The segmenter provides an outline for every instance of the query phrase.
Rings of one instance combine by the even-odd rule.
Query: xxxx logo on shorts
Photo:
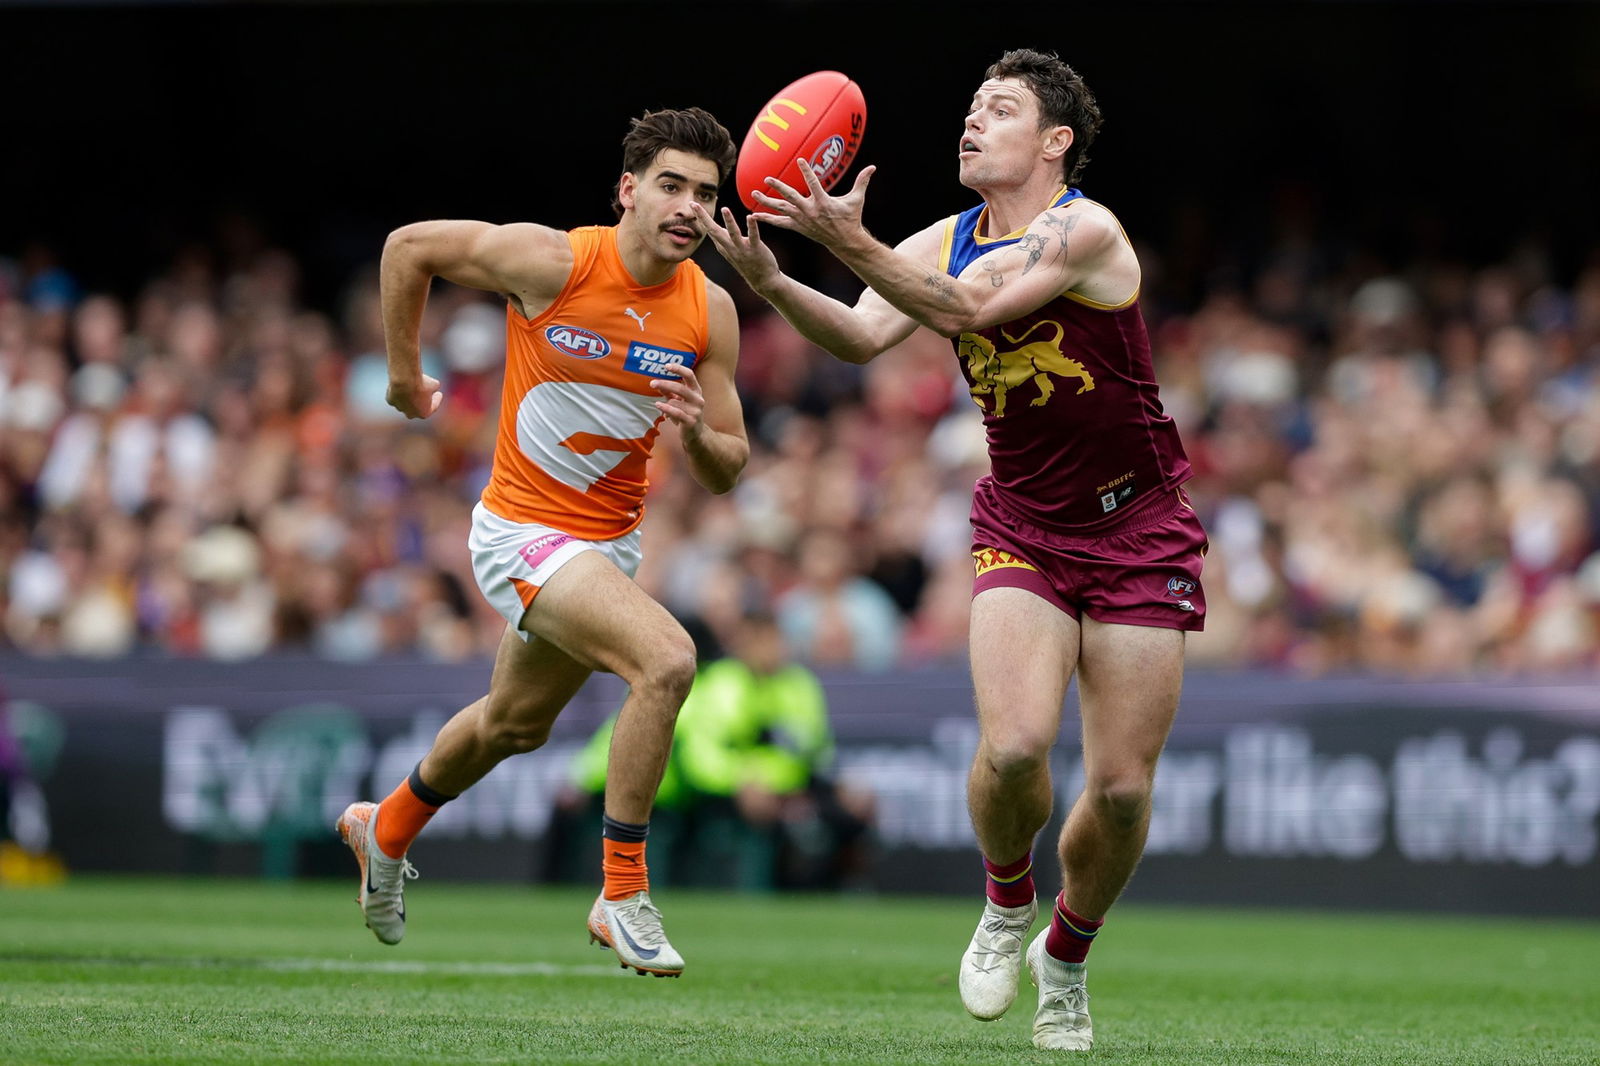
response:
[[[975,560],[975,575],[980,576],[994,569],[1011,567],[1037,571],[1036,567],[1010,552],[992,548],[978,549],[972,553]]]

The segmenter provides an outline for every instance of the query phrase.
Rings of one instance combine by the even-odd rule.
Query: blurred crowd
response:
[[[505,308],[488,295],[439,284],[424,320],[424,369],[445,381],[446,403],[431,421],[409,423],[384,405],[386,371],[375,264],[351,278],[335,307],[312,307],[294,254],[260,240],[245,246],[188,248],[134,293],[85,292],[73,267],[39,246],[0,259],[0,643],[33,655],[116,656],[137,650],[236,659],[288,648],[351,661],[396,655],[456,659],[489,654],[504,626],[473,585],[465,546],[470,508],[488,477],[498,411]],[[1197,473],[1189,489],[1212,534],[1205,572],[1209,626],[1191,641],[1192,662],[1324,674],[1365,670],[1416,675],[1558,671],[1600,663],[1600,512],[1600,262],[1561,277],[1536,243],[1487,268],[1423,256],[1396,264],[1331,249],[1283,231],[1240,270],[1179,296],[1175,253],[1144,247],[1145,303],[1165,404],[1178,423]],[[987,469],[981,423],[946,340],[922,332],[863,368],[839,364],[798,337],[706,251],[701,260],[741,303],[739,376],[753,459],[735,492],[714,498],[691,481],[670,427],[655,450],[640,583],[688,624],[709,655],[719,654],[749,610],[771,610],[803,662],[872,670],[963,660],[972,570],[967,519],[972,482]],[[803,262],[816,284],[852,301],[860,286],[820,257]]]

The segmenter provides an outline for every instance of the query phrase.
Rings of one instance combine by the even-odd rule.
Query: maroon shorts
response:
[[[974,494],[971,518],[975,564],[974,596],[988,588],[1013,587],[1033,592],[1079,621],[1084,614],[1100,622],[1199,631],[1204,627],[1205,601],[1200,577],[1208,540],[1200,520],[1181,489],[1168,492],[1130,515],[1126,523],[1092,536],[1073,536],[1041,529],[1016,517],[993,498],[986,481],[980,481]]]

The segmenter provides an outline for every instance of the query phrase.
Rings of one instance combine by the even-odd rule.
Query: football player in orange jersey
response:
[[[690,259],[706,235],[692,208],[712,209],[737,154],[727,130],[707,112],[693,108],[650,112],[632,121],[613,204],[618,224],[562,231],[531,223],[498,226],[474,221],[428,221],[402,227],[388,236],[381,262],[382,307],[390,373],[388,402],[409,418],[428,418],[442,403],[439,382],[421,373],[418,334],[431,278],[504,294],[507,304],[507,364],[492,476],[474,513],[469,545],[478,586],[509,623],[497,653],[487,695],[459,711],[440,731],[429,753],[381,804],[352,803],[337,824],[362,869],[360,902],[367,924],[383,943],[397,943],[404,934],[403,882],[416,876],[405,853],[432,814],[510,756],[541,747],[559,713],[595,669],[615,673],[630,686],[611,743],[604,815],[604,888],[588,916],[589,935],[638,972],[676,977],[684,962],[667,940],[649,891],[644,845],[651,808],[670,748],[675,718],[696,674],[695,647],[681,624],[635,584],[648,459],[664,420],[675,424],[692,476],[713,493],[732,489],[750,453],[734,379],[739,333],[733,300]]]

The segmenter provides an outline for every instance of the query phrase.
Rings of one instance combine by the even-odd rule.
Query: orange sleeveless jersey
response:
[[[706,351],[709,333],[704,271],[693,261],[684,261],[670,280],[656,286],[639,286],[628,273],[617,252],[615,226],[572,229],[567,235],[575,257],[571,275],[553,305],[530,320],[507,307],[507,361],[492,476],[481,498],[488,509],[507,520],[551,526],[581,539],[607,540],[629,533],[642,520],[648,481],[646,467],[663,415],[653,406],[663,395],[650,386],[651,378],[668,376],[661,368],[675,362],[695,367]]]

